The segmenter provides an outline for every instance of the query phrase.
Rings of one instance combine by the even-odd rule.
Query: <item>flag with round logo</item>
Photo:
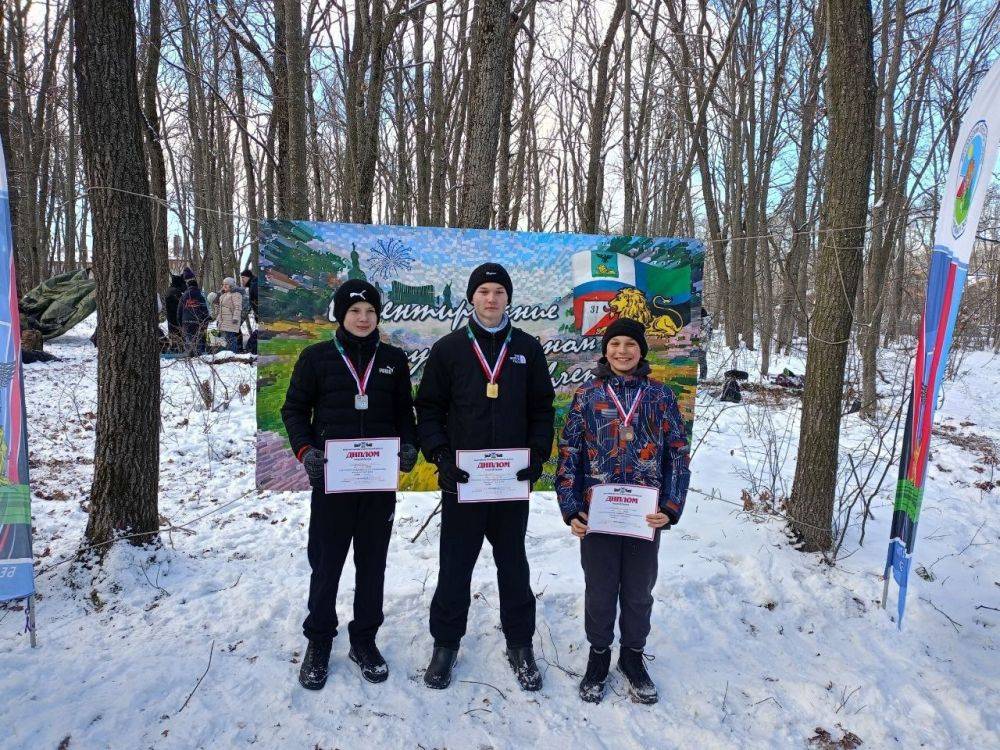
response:
[[[889,546],[884,574],[883,608],[887,600],[890,570],[899,588],[897,607],[897,625],[901,627],[905,606],[909,570],[914,550],[918,523],[924,492],[930,440],[935,409],[952,341],[952,337],[978,226],[1000,146],[1000,62],[996,62],[984,77],[964,117],[955,144],[938,216],[914,367],[911,393],[900,461]]]

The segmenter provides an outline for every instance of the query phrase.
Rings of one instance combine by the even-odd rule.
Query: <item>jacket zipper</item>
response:
[[[496,437],[496,401],[499,399],[487,399],[490,401],[491,415],[491,423],[492,437],[491,448],[495,448],[497,440]],[[491,355],[493,355],[493,366],[496,367],[496,334],[491,333]]]

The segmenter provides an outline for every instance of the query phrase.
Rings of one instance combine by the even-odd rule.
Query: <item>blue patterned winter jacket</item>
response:
[[[557,497],[564,520],[568,523],[576,513],[587,510],[590,486],[605,483],[623,483],[660,487],[659,506],[676,524],[682,514],[690,478],[688,449],[689,445],[675,395],[669,387],[648,377],[651,368],[643,358],[633,376],[615,376],[602,357],[594,379],[576,391],[559,443],[559,460],[556,481]],[[606,385],[612,387],[624,408],[629,409],[640,388],[645,388],[642,400],[631,423],[635,431],[634,440],[626,441],[620,437],[621,417],[606,390]]]

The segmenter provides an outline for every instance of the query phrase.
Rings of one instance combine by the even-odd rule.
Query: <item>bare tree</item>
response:
[[[601,171],[606,118],[609,105],[609,63],[612,46],[628,4],[626,0],[616,0],[604,39],[598,51],[595,89],[591,107],[589,155],[587,169],[586,186],[582,214],[582,232],[595,234],[598,230],[598,187]],[[632,60],[626,59],[625,64],[630,67]],[[625,97],[630,95],[626,90]]]
[[[149,29],[145,47],[145,63],[141,81],[146,157],[147,155],[152,199],[150,205],[155,256],[155,269],[156,289],[164,291],[169,283],[169,263],[168,244],[166,170],[161,141],[161,127],[157,99],[157,81],[159,70],[162,40],[162,17],[160,0],[149,0]]]
[[[292,217],[299,219],[309,219],[309,180],[307,175],[306,114],[306,53],[303,36],[301,0],[285,0],[285,44],[286,52],[288,139],[288,208]]]
[[[810,324],[805,388],[795,477],[789,507],[792,530],[806,550],[826,550],[832,544],[832,516],[834,503],[845,362],[853,318],[853,303],[861,269],[873,155],[875,102],[872,38],[872,14],[869,0],[828,0],[828,59],[827,98],[830,123],[824,195],[820,224],[820,249],[816,280],[816,304]]]
[[[136,24],[132,0],[78,0],[73,4],[77,88],[83,152],[93,217],[94,269],[97,287],[98,395],[94,471],[86,536],[90,543],[104,543],[125,532],[136,544],[153,540],[158,532],[159,424],[160,380],[155,291],[147,281],[155,263],[148,196],[149,183],[143,151],[142,122],[136,76]]]

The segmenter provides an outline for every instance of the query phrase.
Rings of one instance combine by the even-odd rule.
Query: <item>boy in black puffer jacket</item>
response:
[[[433,347],[425,367],[416,402],[423,453],[437,466],[442,497],[439,574],[430,614],[430,628],[434,641],[433,657],[423,679],[429,688],[444,689],[450,684],[460,642],[466,631],[472,573],[484,539],[490,542],[497,568],[501,625],[507,642],[507,658],[522,688],[533,691],[541,688],[542,679],[533,655],[532,642],[535,629],[535,603],[525,549],[528,501],[457,503],[457,484],[469,481],[468,474],[456,466],[456,450],[530,448],[530,467],[518,472],[517,480],[537,482],[553,447],[554,393],[543,349],[536,338],[512,325],[505,311],[512,297],[512,281],[504,268],[496,263],[486,263],[472,271],[466,297],[475,310],[467,325],[443,337]]]
[[[353,541],[356,572],[354,619],[349,623],[350,659],[360,666],[364,678],[371,682],[381,682],[388,678],[388,668],[374,641],[383,620],[383,593],[386,561],[396,500],[396,492],[361,492],[350,494],[326,494],[324,490],[324,446],[327,439],[400,437],[400,470],[410,472],[417,461],[417,439],[408,362],[402,349],[381,342],[377,325],[382,306],[379,291],[366,281],[350,280],[336,291],[333,313],[340,326],[333,339],[305,348],[296,363],[281,412],[293,451],[302,462],[313,486],[307,556],[312,570],[307,617],[302,627],[309,643],[300,671],[300,684],[316,691],[325,685],[332,640],[337,633],[336,597],[345,559]]]

